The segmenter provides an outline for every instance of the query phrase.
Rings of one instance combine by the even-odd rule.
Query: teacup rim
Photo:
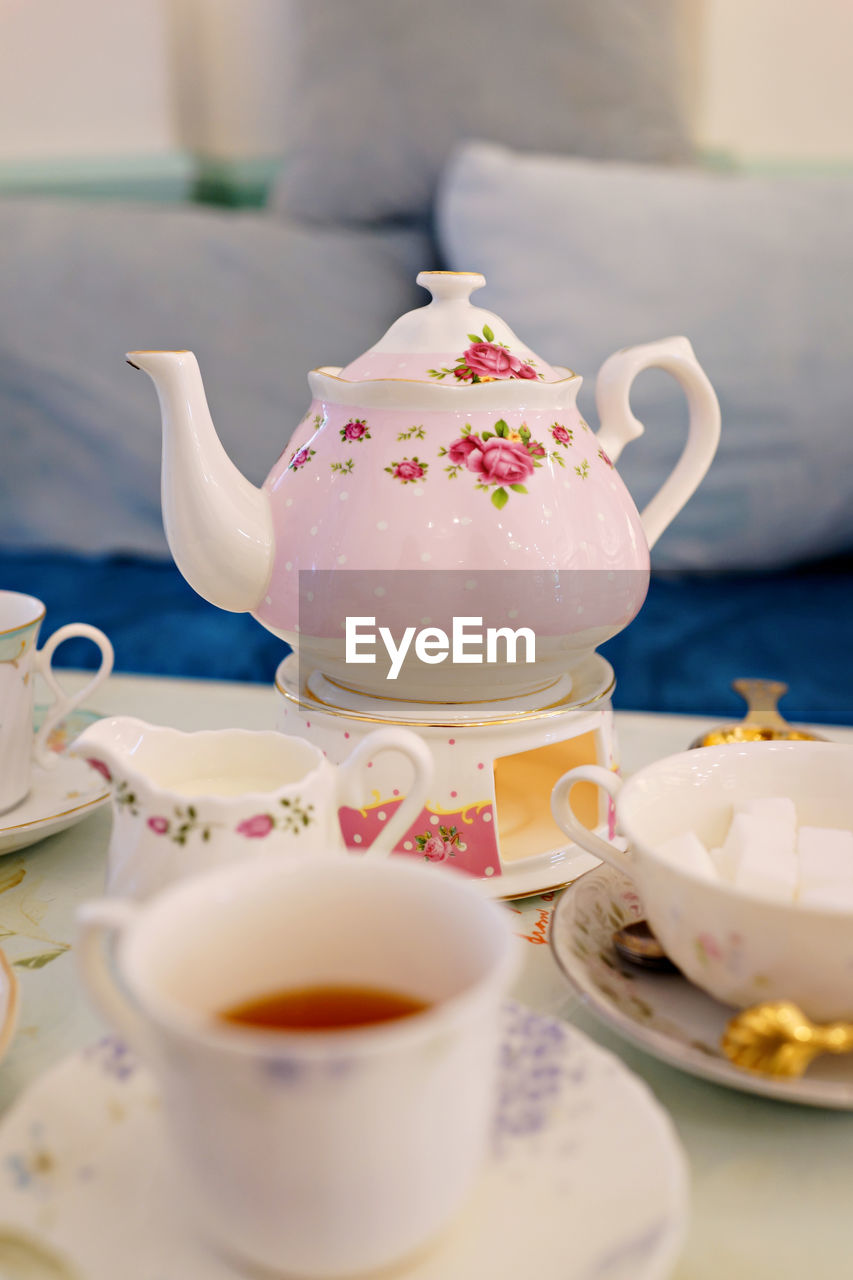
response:
[[[14,634],[20,631],[30,629],[43,621],[46,615],[46,605],[40,598],[29,592],[23,592],[12,589],[2,588],[0,592],[0,604],[4,598],[14,597],[22,601],[30,601],[36,610],[35,616],[13,626],[0,629],[0,638]]]
[[[120,979],[137,1011],[156,1024],[160,1030],[210,1048],[271,1061],[288,1058],[310,1061],[337,1056],[364,1057],[387,1050],[389,1043],[400,1047],[427,1039],[441,1028],[451,1029],[468,1016],[471,1007],[477,1005],[489,990],[505,993],[520,964],[520,942],[514,935],[511,917],[503,906],[486,896],[477,882],[452,869],[428,868],[406,858],[369,860],[363,855],[330,851],[321,854],[302,854],[278,860],[259,854],[235,864],[228,864],[170,884],[153,899],[132,906],[136,917],[120,938],[116,951]],[[214,1016],[187,1008],[158,992],[152,1002],[145,999],[131,973],[132,934],[141,914],[162,912],[177,897],[191,897],[206,885],[212,893],[217,879],[227,895],[227,881],[243,881],[247,875],[272,878],[322,866],[327,873],[336,867],[348,870],[363,860],[373,868],[393,869],[392,874],[435,884],[436,876],[468,896],[470,903],[498,922],[504,937],[499,963],[460,991],[408,1017],[367,1026],[330,1031],[294,1032],[256,1028],[217,1020]]]

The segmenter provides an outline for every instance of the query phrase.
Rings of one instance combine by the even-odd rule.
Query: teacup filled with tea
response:
[[[519,960],[508,914],[462,875],[401,859],[378,862],[331,854],[322,859],[255,859],[205,873],[171,887],[143,905],[108,899],[82,907],[79,956],[86,985],[103,1013],[149,1064],[161,1090],[180,1177],[201,1230],[213,1245],[234,1258],[278,1272],[317,1278],[361,1274],[405,1258],[430,1242],[463,1205],[488,1152],[496,1095],[500,1005]],[[115,942],[110,960],[104,942]]]

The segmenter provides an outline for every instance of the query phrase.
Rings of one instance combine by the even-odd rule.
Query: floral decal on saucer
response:
[[[94,1065],[105,1075],[119,1082],[127,1081],[137,1072],[139,1064],[133,1052],[124,1042],[114,1035],[105,1035],[101,1039],[82,1050],[82,1057]]]
[[[660,981],[661,975],[654,975],[655,981],[650,983],[641,970],[636,970],[616,954],[612,940],[615,931],[642,917],[643,909],[635,887],[629,879],[609,869],[592,871],[577,881],[569,900],[572,905],[570,934],[565,932],[565,925],[561,920],[561,932],[554,945],[559,959],[562,949],[570,951],[604,1001],[637,1025],[656,1031],[681,1044],[710,1058],[720,1057],[720,1051],[714,1044],[693,1034],[669,1015],[667,996],[670,982],[682,983],[681,976]],[[715,943],[706,933],[696,944],[697,952],[703,944],[711,955]],[[656,992],[661,992],[661,1000],[656,999]]]
[[[546,458],[559,456],[550,455],[542,443],[533,439],[529,430],[524,422],[517,430],[511,430],[503,418],[494,423],[494,431],[475,432],[469,423],[465,425],[460,436],[447,447],[439,449],[439,456],[449,459],[445,469],[450,478],[455,479],[462,471],[472,472],[477,478],[476,488],[490,493],[492,502],[499,510],[505,506],[512,492],[524,494],[528,492],[525,483]]]
[[[404,484],[414,483],[426,479],[429,464],[416,456],[411,458],[405,457],[397,462],[392,462],[389,466],[385,467],[385,471]]]
[[[511,379],[539,380],[544,376],[534,368],[532,360],[525,361],[511,353],[506,345],[495,341],[495,336],[490,326],[484,324],[482,335],[467,334],[471,345],[457,358],[454,366],[428,370],[429,376],[440,380],[452,375],[458,382],[476,383]]]
[[[450,826],[440,825],[437,832],[428,831],[415,837],[415,845],[427,861],[441,862],[455,856],[455,852],[458,847],[463,852],[466,846],[461,843],[461,837],[456,826]]]
[[[504,1032],[500,1050],[501,1085],[493,1135],[494,1151],[498,1158],[503,1157],[518,1138],[540,1133],[545,1129],[564,1089],[582,1087],[586,1077],[587,1065],[576,1051],[568,1028],[556,1020],[541,1015],[508,1000],[503,1006]]]
[[[348,422],[341,428],[339,433],[342,441],[347,443],[360,442],[371,439],[369,427],[364,419],[353,419]]]

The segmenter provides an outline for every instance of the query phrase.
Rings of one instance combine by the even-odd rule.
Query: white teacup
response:
[[[559,780],[552,793],[553,816],[573,842],[623,872],[636,884],[648,921],[669,956],[690,981],[724,1003],[740,1008],[776,999],[792,1000],[818,1021],[853,1020],[853,909],[847,904],[821,906],[775,900],[720,879],[709,878],[659,852],[663,843],[692,831],[710,848],[722,845],[735,807],[754,799],[787,796],[795,803],[798,824],[853,829],[853,744],[804,741],[769,741],[728,744],[688,751],[656,761],[624,782],[611,771],[592,764],[572,769]],[[627,853],[580,824],[569,805],[570,790],[579,781],[596,782],[615,802],[617,831],[627,839]]]
[[[78,957],[86,985],[104,1015],[144,1058],[160,1084],[180,1177],[203,1235],[229,1256],[273,1271],[313,1278],[371,1273],[424,1247],[462,1206],[487,1154],[495,1107],[500,1003],[517,965],[518,953],[508,914],[459,873],[399,859],[377,862],[336,854],[320,859],[253,859],[172,886],[144,905],[105,899],[81,907]],[[340,983],[399,992],[428,1002],[427,1010],[381,1024],[335,1031],[279,1031],[227,1023],[219,1012],[270,992]],[[113,934],[116,945],[109,961],[103,944]]]
[[[69,624],[54,632],[39,651],[36,646],[41,623],[45,615],[45,605],[36,597],[3,589],[0,593],[0,813],[7,811],[24,799],[30,789],[33,760],[44,768],[55,764],[55,758],[46,745],[50,732],[60,720],[87,698],[111,673],[114,658],[112,645],[106,635],[97,628],[81,623]],[[53,654],[60,644],[74,636],[91,639],[101,651],[101,665],[90,681],[74,696],[63,691],[50,667]],[[38,732],[34,734],[33,717],[34,678],[37,673],[43,678],[54,698],[53,704]]]
[[[423,808],[434,772],[431,750],[411,731],[390,726],[367,736],[340,767],[330,763],[318,747],[304,739],[270,731],[231,729],[184,732],[124,716],[98,720],[79,735],[70,750],[100,770],[112,783],[113,824],[108,857],[107,892],[140,900],[176,881],[261,851],[273,855],[328,852],[344,848],[338,813],[342,806],[360,807],[369,799],[372,761],[388,752],[400,764],[399,785],[407,791],[401,802],[388,805],[380,832],[365,853],[371,857],[388,855]]]

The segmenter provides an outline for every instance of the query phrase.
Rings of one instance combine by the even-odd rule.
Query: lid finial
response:
[[[416,278],[417,284],[430,291],[434,301],[451,301],[456,300],[467,301],[471,293],[483,287],[486,282],[484,275],[475,272],[421,271]]]
[[[400,316],[374,345],[339,372],[340,379],[347,382],[385,380],[422,382],[426,384],[474,388],[481,383],[519,379],[530,383],[560,381],[563,373],[555,370],[526,347],[498,315],[473,303],[470,294],[486,285],[486,277],[478,272],[425,270],[417,274],[417,284],[431,292],[431,300]]]

